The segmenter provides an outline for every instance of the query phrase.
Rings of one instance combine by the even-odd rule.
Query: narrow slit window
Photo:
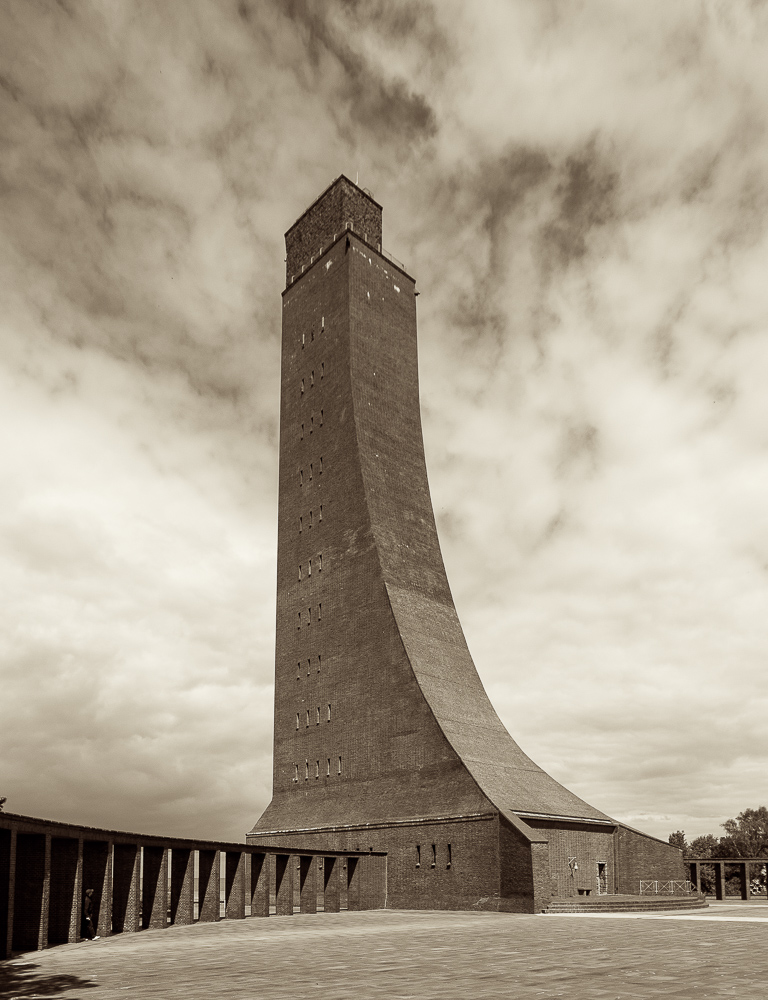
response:
[[[310,676],[311,664],[311,658],[308,658],[307,663],[307,674],[308,678]]]
[[[308,623],[307,621],[308,626],[311,625],[311,606],[309,606],[308,609]]]
[[[300,440],[303,440],[304,436],[304,423],[301,423],[300,428]]]
[[[317,562],[318,564],[318,572],[322,572],[322,554],[318,554]]]
[[[298,617],[297,629],[301,629],[301,613],[300,611],[297,613]]]
[[[323,505],[321,504],[319,508],[319,521],[322,521],[323,517]]]
[[[329,757],[327,760],[327,776],[330,776],[331,763],[331,759]]]
[[[320,721],[320,709],[319,705],[316,709],[316,725],[319,725]]]
[[[313,477],[313,463],[310,463],[309,470],[309,481],[312,481]]]
[[[435,869],[436,863],[436,845],[432,843],[431,848],[432,854],[431,867]]]
[[[331,704],[327,704],[327,721],[330,722],[331,720]]]
[[[305,333],[303,332],[302,331],[301,340],[302,350],[305,346]]]
[[[322,456],[320,456],[319,465],[319,474],[322,474],[323,470],[323,460]]]
[[[315,375],[314,370],[312,370],[310,374],[310,387],[314,387]]]
[[[300,717],[298,712],[296,715],[296,728],[298,731],[300,724]]]
[[[299,778],[298,771],[298,765],[296,762],[294,765],[294,782],[298,782]]]
[[[310,712],[307,708],[306,713],[306,727],[309,727],[310,723]]]
[[[300,390],[301,394],[304,394],[305,390],[305,381],[303,378],[301,379]]]
[[[305,759],[305,780],[307,780],[309,776],[309,768],[308,759]]]
[[[301,468],[299,471],[300,483],[300,487],[303,487],[303,471]]]
[[[299,518],[299,533],[302,533],[303,527],[303,519],[300,515]]]
[[[338,774],[340,775],[342,772],[342,759],[340,755],[338,758]]]
[[[316,768],[315,779],[319,778],[319,760],[316,760]]]
[[[416,846],[416,868],[420,867],[421,859],[420,846],[418,843]]]
[[[320,376],[321,381],[324,377],[324,363],[325,362],[321,363]]]
[[[318,602],[318,606],[317,619],[318,621],[322,619],[322,604]]]
[[[319,425],[322,426],[323,424],[324,417],[324,413],[323,409],[320,410],[319,421]]]
[[[317,665],[317,672],[320,673],[321,669],[321,654],[318,654]]]
[[[325,323],[324,316],[323,316],[321,321],[321,325],[320,332],[323,332],[325,327]]]
[[[310,420],[310,426],[309,433],[311,434],[313,433],[314,425],[314,416],[312,413]]]
[[[313,514],[312,510],[310,510],[309,515],[309,527],[311,530],[312,526]]]
[[[298,571],[298,578],[300,582],[302,579],[302,569],[301,564],[299,564]]]
[[[300,660],[297,664],[297,680],[299,680],[301,675],[301,662]]]
[[[314,328],[312,328],[310,332],[310,341],[314,341]]]
[[[447,853],[448,857],[447,862],[447,868],[451,868],[452,864],[452,847],[451,843],[447,843]]]
[[[307,575],[309,578],[312,574],[312,562],[310,558],[308,561],[308,566]]]

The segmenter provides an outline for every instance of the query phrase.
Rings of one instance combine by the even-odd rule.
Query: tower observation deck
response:
[[[536,765],[508,734],[489,701],[469,653],[444,571],[427,480],[419,406],[415,280],[382,251],[382,208],[372,197],[342,175],[308,208],[286,234],[287,286],[283,293],[273,799],[248,836],[253,842],[292,845],[300,842],[335,850],[388,851],[388,906],[411,908],[484,908],[534,912],[555,896],[584,891],[637,892],[634,882],[642,878],[683,878],[679,851],[622,825],[576,796]]]

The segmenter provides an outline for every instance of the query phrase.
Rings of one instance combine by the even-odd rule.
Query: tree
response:
[[[684,831],[680,830],[670,834],[668,840],[669,844],[683,851],[684,857],[687,857],[687,853],[689,848]]]
[[[720,844],[719,839],[710,834],[707,834],[696,838],[692,841],[688,850],[688,857],[700,858],[717,857],[719,852]]]
[[[735,818],[727,820],[722,826],[727,836],[721,839],[721,845],[726,849],[730,849],[736,857],[768,858],[768,808],[762,806],[755,809],[746,809]]]

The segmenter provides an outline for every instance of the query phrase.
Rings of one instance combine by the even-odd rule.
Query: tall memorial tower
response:
[[[442,560],[427,481],[419,406],[414,279],[382,250],[382,209],[371,196],[342,175],[307,209],[286,234],[286,288],[283,293],[273,799],[249,835],[250,842],[388,852],[387,906],[411,908],[480,908],[536,912],[554,896],[578,891],[635,892],[638,877],[683,878],[679,851],[618,823],[553,780],[520,749],[495,714],[474,666],[453,603]]]

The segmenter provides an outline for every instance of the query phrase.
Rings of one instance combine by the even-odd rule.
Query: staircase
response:
[[[612,913],[635,912],[683,911],[706,908],[708,905],[704,896],[697,894],[678,896],[647,895],[617,895],[584,896],[554,898],[542,912],[546,914],[585,913]]]

